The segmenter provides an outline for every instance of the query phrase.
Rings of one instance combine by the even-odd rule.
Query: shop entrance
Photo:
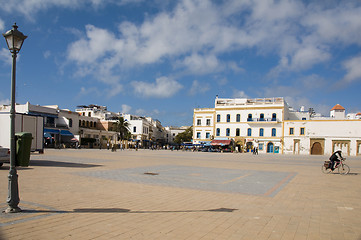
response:
[[[267,153],[273,153],[274,151],[274,144],[271,142],[270,141],[267,145]]]

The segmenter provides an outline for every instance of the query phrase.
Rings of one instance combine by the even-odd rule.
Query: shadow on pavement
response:
[[[49,167],[59,167],[78,168],[86,168],[99,167],[103,165],[89,164],[80,163],[64,162],[58,161],[40,160],[31,160],[30,163],[30,167],[34,166]]]
[[[20,212],[21,214],[32,213],[176,213],[197,212],[228,212],[230,213],[235,211],[239,209],[223,208],[204,210],[177,210],[171,211],[173,210],[165,211],[160,210],[152,211],[133,211],[129,209],[117,208],[81,208],[79,209],[75,209],[72,211],[50,210],[27,210],[25,209]]]
[[[83,209],[76,209],[72,210],[75,212],[90,213],[171,213],[198,212],[232,212],[239,209],[220,208],[218,209],[200,210],[177,210],[171,211],[173,210],[167,211],[133,211],[128,209],[116,208],[85,208]]]

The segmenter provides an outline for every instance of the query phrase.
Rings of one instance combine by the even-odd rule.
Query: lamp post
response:
[[[3,34],[6,40],[8,48],[12,54],[13,61],[12,66],[11,91],[10,127],[10,169],[8,177],[9,180],[8,185],[8,200],[7,198],[8,208],[4,211],[7,213],[14,213],[22,211],[18,206],[19,202],[20,202],[18,186],[18,177],[16,167],[16,157],[15,153],[16,149],[15,134],[15,88],[16,62],[17,54],[20,50],[24,41],[28,37],[16,29],[19,27],[15,23],[12,29]]]

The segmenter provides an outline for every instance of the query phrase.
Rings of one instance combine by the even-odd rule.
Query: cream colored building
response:
[[[299,111],[292,110],[283,98],[236,99],[227,99],[215,97],[215,108],[200,108],[194,109],[193,124],[193,144],[212,144],[212,140],[231,140],[233,146],[240,150],[247,151],[251,151],[254,147],[258,148],[259,153],[316,154],[330,154],[337,148],[342,148],[347,155],[356,155],[361,154],[361,119],[346,119],[345,110],[342,106],[338,105],[331,109],[330,113],[330,117],[323,117],[310,111],[304,111],[304,107]]]

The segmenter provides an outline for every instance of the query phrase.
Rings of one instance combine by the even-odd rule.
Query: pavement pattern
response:
[[[321,173],[321,166],[327,156],[310,156],[270,154],[260,155],[233,153],[210,153],[173,151],[129,150],[113,152],[107,150],[87,149],[79,149],[57,150],[47,149],[44,154],[32,154],[30,167],[18,169],[21,213],[11,214],[0,213],[0,239],[183,239],[350,239],[361,240],[361,157],[349,157],[346,162],[351,168],[350,175],[342,176],[337,173],[325,174]],[[4,165],[0,170],[0,205],[1,210],[6,209],[8,165]]]

